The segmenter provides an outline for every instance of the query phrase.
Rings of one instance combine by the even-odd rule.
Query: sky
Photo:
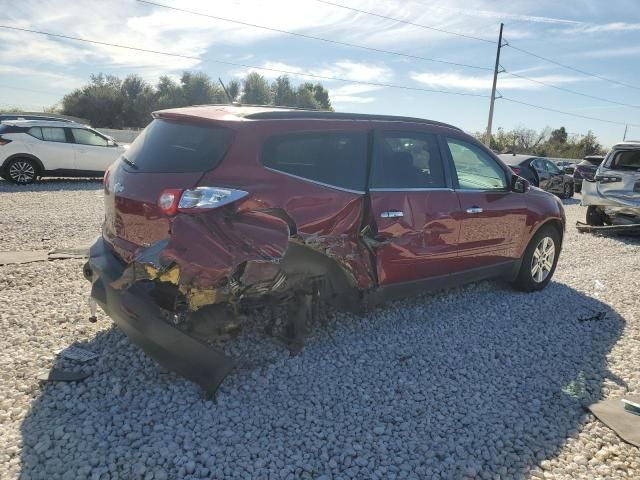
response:
[[[201,71],[226,81],[243,76],[253,68],[271,80],[280,74],[268,69],[338,78],[346,81],[314,79],[290,74],[292,82],[319,81],[328,88],[336,111],[416,116],[451,123],[469,132],[486,130],[499,24],[504,22],[504,37],[509,45],[502,48],[500,63],[505,72],[498,76],[499,97],[495,105],[494,129],[524,127],[537,129],[565,127],[570,134],[578,136],[593,131],[605,147],[622,140],[626,123],[639,126],[629,126],[627,138],[640,138],[640,11],[637,0],[434,0],[326,0],[236,0],[216,1],[194,0],[153,0],[163,4],[301,35],[297,36],[168,9],[135,0],[22,0],[0,10],[0,24],[183,55],[188,59],[0,29],[0,108],[15,106],[34,111],[56,104],[67,93],[87,82],[90,74],[102,72],[123,77],[134,73],[154,84],[163,73],[178,78],[184,70]],[[524,53],[520,49],[621,83],[613,83],[588,76]],[[612,124],[529,107],[506,99],[619,123]],[[483,41],[399,22],[394,19],[489,40]],[[311,36],[367,47],[363,48],[320,41],[303,36]],[[585,94],[576,95],[537,82]],[[352,11],[344,6],[378,14],[372,15]],[[423,90],[436,90],[461,94],[430,92]],[[394,85],[410,89],[369,84]]]

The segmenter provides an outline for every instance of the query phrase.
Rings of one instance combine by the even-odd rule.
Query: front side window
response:
[[[363,132],[324,132],[322,133],[303,133],[272,137],[265,142],[262,155],[262,163],[266,167],[310,180],[345,189],[359,191],[364,191],[366,174],[367,142],[367,134]]]
[[[552,174],[556,175],[561,173],[557,166],[552,162],[547,160],[545,163],[547,171],[548,171]]]
[[[380,135],[374,160],[371,187],[381,189],[417,189],[440,188],[446,187],[445,176],[437,138],[432,134],[417,132],[384,132]]]
[[[41,127],[42,135],[42,139],[46,141],[65,143],[66,141],[66,136],[63,128],[51,127]]]
[[[457,139],[447,138],[447,144],[449,148],[455,168],[460,190],[504,190],[507,186],[507,182],[505,172],[496,161],[480,148],[470,143]]]
[[[75,143],[83,145],[96,146],[108,146],[108,142],[107,139],[91,131],[83,129],[73,128],[72,131]]]

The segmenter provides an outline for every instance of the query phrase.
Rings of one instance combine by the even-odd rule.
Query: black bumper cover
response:
[[[126,334],[129,338],[160,365],[200,385],[209,392],[214,393],[227,375],[237,366],[236,362],[226,356],[222,350],[213,348],[204,342],[189,335],[167,322],[160,308],[140,285],[135,284],[123,290],[117,290],[110,285],[120,277],[127,266],[111,251],[102,238],[98,238],[90,250],[90,257],[85,267],[85,276],[92,281],[91,295],[101,307]]]

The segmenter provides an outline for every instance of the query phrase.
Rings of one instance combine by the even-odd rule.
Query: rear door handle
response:
[[[478,214],[483,212],[483,209],[479,207],[474,206],[466,209],[466,212],[470,214]]]
[[[381,213],[381,218],[394,218],[403,217],[404,215],[402,211],[394,210],[390,211],[386,211]]]

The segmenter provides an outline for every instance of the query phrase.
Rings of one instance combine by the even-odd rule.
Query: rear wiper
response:
[[[125,156],[123,154],[122,159],[123,161],[133,168],[137,169],[138,168],[137,164],[133,161],[129,159]]]

